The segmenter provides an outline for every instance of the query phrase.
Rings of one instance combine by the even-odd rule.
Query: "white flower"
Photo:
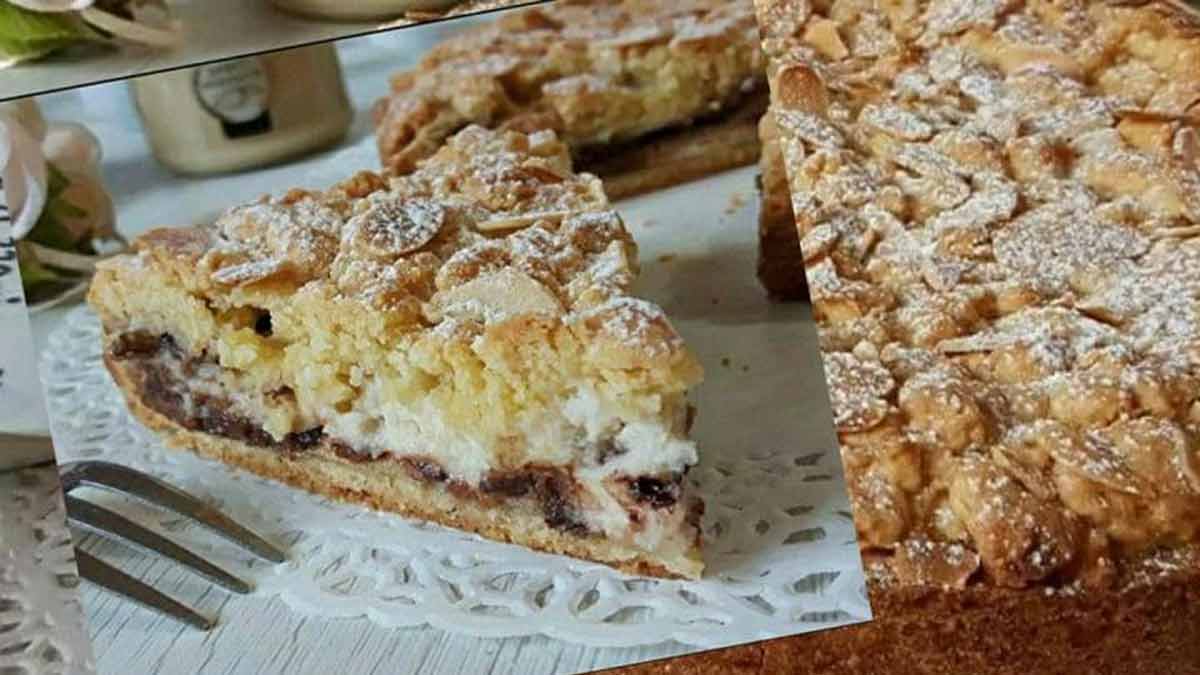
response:
[[[37,222],[47,200],[47,168],[40,141],[8,111],[0,111],[0,177],[3,181],[4,199],[12,224],[13,236],[18,239],[27,235]]]
[[[111,227],[113,219],[112,202],[103,186],[99,168],[101,155],[99,141],[84,126],[74,123],[45,123],[33,104],[24,101],[14,106],[0,106],[0,176],[3,180],[5,201],[12,221],[13,236],[18,239],[25,237],[34,227],[47,203],[48,195],[48,165],[52,165],[69,181],[62,196],[86,214],[77,218],[60,218],[59,224],[81,238],[91,233],[104,234]]]

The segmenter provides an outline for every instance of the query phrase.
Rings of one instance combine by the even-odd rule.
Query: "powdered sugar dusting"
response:
[[[891,573],[907,582],[932,583],[926,557],[950,566],[974,552],[993,581],[1016,586],[1048,583],[1072,593],[1113,573],[1101,568],[1124,556],[1130,574],[1143,553],[1200,540],[1200,482],[1193,440],[1200,407],[1194,400],[1200,354],[1200,150],[1191,94],[1166,103],[1168,87],[1194,87],[1196,73],[1155,54],[1149,35],[1125,32],[1133,7],[1118,19],[1088,5],[1044,7],[1005,0],[925,3],[916,17],[895,23],[903,8],[856,7],[864,16],[886,13],[898,47],[884,55],[828,61],[799,41],[779,52],[820,74],[826,85],[827,113],[783,106],[777,111],[815,315],[820,325],[830,391],[864,543],[894,550]]]

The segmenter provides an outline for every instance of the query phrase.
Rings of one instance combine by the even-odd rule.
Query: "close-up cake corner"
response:
[[[756,652],[765,671],[770,663],[799,672],[941,673],[1200,672],[1200,429],[1196,341],[1199,333],[1196,231],[1200,218],[1200,13],[1182,1],[892,3],[756,0],[773,95],[769,125],[790,185],[794,227],[800,240],[875,616],[870,624],[766,643]]]
[[[365,171],[323,192],[298,190],[228,210],[213,225],[149,231],[135,242],[133,253],[102,262],[88,298],[103,323],[106,364],[139,419],[177,446],[322,494],[419,517],[538,549],[590,559],[643,575],[695,578],[701,574],[699,519],[703,506],[685,477],[697,459],[686,392],[702,378],[700,366],[659,306],[628,294],[637,272],[636,246],[594,176],[574,173],[566,149],[553,132],[492,131],[468,126],[406,176],[389,179]]]

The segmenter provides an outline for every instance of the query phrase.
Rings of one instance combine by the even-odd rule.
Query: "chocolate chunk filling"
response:
[[[647,504],[656,509],[674,506],[678,501],[681,490],[682,474],[671,474],[667,479],[651,476],[642,476],[625,479],[633,498],[640,503]]]
[[[491,471],[480,483],[479,489],[481,493],[508,498],[534,496],[541,507],[545,521],[550,527],[579,535],[587,534],[588,528],[578,511],[573,496],[577,489],[569,472],[561,468],[539,466],[505,471]]]
[[[140,356],[153,356],[164,350],[177,357],[181,356],[182,352],[173,337],[167,334],[156,335],[147,331],[136,331],[120,335],[109,349],[115,358],[124,360],[128,358]]]
[[[438,462],[429,458],[416,456],[402,456],[397,459],[411,478],[418,481],[433,483],[445,482],[448,478],[448,474]]]
[[[272,319],[269,311],[263,310],[259,310],[256,315],[254,326],[255,333],[263,337],[270,337],[273,333]]]
[[[284,449],[292,453],[304,452],[320,445],[324,437],[324,430],[322,426],[304,431],[291,433],[286,436],[281,444]]]

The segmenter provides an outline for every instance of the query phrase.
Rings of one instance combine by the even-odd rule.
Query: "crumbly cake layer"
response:
[[[485,490],[454,483],[434,465],[419,461],[368,460],[325,438],[304,440],[296,437],[282,443],[264,442],[257,427],[243,419],[210,418],[212,427],[198,426],[196,418],[175,418],[163,412],[163,401],[144,385],[145,373],[125,361],[108,356],[105,362],[117,383],[126,394],[130,409],[140,422],[159,433],[167,444],[324,496],[474,532],[491,539],[524,545],[543,551],[603,562],[629,574],[662,577],[691,577],[700,575],[699,561],[687,555],[663,556],[604,538],[576,536],[561,524],[571,516],[562,509],[571,497],[559,482],[563,475],[546,471],[529,470]],[[702,503],[694,499],[687,514],[698,538]],[[221,423],[230,424],[219,433],[212,432]],[[365,461],[371,461],[370,470],[363,470]]]
[[[693,178],[706,166],[710,172],[752,162],[757,155],[757,137],[744,132],[743,108],[764,96],[763,68],[752,5],[748,1],[702,0],[662,3],[639,0],[567,0],[501,16],[496,22],[437,44],[415,69],[393,76],[391,94],[375,106],[380,155],[385,166],[400,174],[411,170],[419,160],[435,152],[446,137],[468,124],[531,130],[554,129],[580,160],[578,167],[604,177],[611,197],[620,197]],[[685,133],[680,142],[640,151],[629,143],[674,130]],[[686,131],[714,127],[705,147],[688,147]]]
[[[905,2],[758,0],[778,131],[861,545],[873,565],[874,623],[795,641],[796,649],[817,650],[856,664],[897,664],[891,672],[1063,672],[1076,654],[1098,672],[1196,672],[1200,630],[1194,602],[1200,580],[1200,358],[1200,315],[1200,200],[1200,22],[1186,6],[1175,2],[994,0]],[[890,646],[899,629],[947,631],[945,639]],[[1137,573],[1139,590],[1130,594],[1125,581]]]
[[[129,398],[184,440],[204,436],[239,457],[275,453],[280,464],[343,460],[337,491],[356,473],[361,484],[385,488],[371,476],[402,473],[468,508],[491,509],[514,524],[536,512],[546,527],[582,542],[572,550],[638,551],[670,575],[697,576],[700,570],[697,507],[684,476],[696,461],[686,391],[701,379],[700,367],[659,307],[628,295],[637,270],[636,247],[594,176],[574,174],[566,148],[552,132],[498,132],[470,126],[410,174],[388,180],[366,172],[323,192],[300,190],[232,209],[211,225],[151,231],[135,242],[135,253],[110,260],[100,267],[88,298],[104,325],[107,361]],[[402,504],[407,496],[366,492],[362,500],[375,504]],[[516,529],[503,538],[539,547],[545,537]],[[308,485],[314,481],[299,468],[281,477]],[[458,523],[450,511],[438,522]],[[238,463],[264,466],[258,459]]]
[[[592,146],[577,152],[577,163],[602,179],[606,193],[613,199],[625,198],[669,187],[741,166],[753,164],[759,156],[760,148],[757,126],[767,107],[765,95],[753,95],[736,107],[710,120],[685,127],[668,129],[646,135],[633,141],[607,146]]]

